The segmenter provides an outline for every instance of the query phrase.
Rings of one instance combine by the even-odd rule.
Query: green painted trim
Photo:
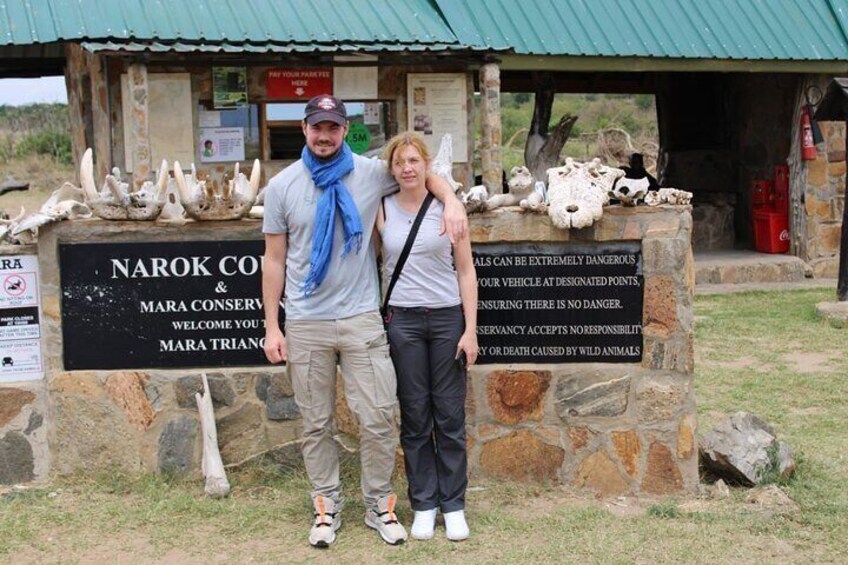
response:
[[[848,73],[848,60],[823,61],[769,60],[740,60],[660,58],[622,57],[592,57],[517,55],[499,54],[501,71],[517,70],[524,71],[581,71],[672,72],[773,72],[810,74],[825,73]]]

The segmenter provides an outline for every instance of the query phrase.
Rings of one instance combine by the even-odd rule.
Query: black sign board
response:
[[[264,316],[261,298],[261,256],[265,247],[260,239],[247,241],[59,244],[64,367],[69,370],[90,369],[154,368],[263,365],[267,363],[262,348],[264,336]]]
[[[642,273],[641,244],[636,241],[598,244],[497,244],[475,245],[473,251],[478,281],[478,341],[480,345],[479,363],[640,362],[642,357],[642,319],[644,279]]]

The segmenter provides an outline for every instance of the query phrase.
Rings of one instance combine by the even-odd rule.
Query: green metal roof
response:
[[[762,60],[848,60],[848,0],[435,0],[461,43],[478,48],[511,49],[517,54],[546,55]]]
[[[397,46],[458,44],[455,36],[430,0],[95,0],[0,0],[0,45],[23,45],[63,41],[110,40],[117,41],[146,40],[168,42],[251,44],[283,43],[290,44],[379,44],[390,50]]]

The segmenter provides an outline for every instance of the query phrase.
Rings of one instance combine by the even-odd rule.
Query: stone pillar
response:
[[[86,133],[87,113],[90,106],[90,91],[85,87],[89,80],[84,51],[78,44],[66,43],[65,48],[66,59],[65,74],[66,88],[67,92],[72,154],[73,162],[78,165],[87,146]],[[75,167],[75,174],[78,175],[78,167]]]
[[[94,162],[95,166],[95,178],[104,178],[112,168],[111,147],[111,133],[109,113],[108,87],[106,77],[106,65],[103,56],[94,54],[87,54],[87,65],[90,72],[91,92],[91,107],[93,131]]]
[[[500,75],[498,63],[487,63],[480,68],[479,75],[481,98],[481,115],[482,135],[480,148],[482,171],[482,180],[490,196],[502,193],[502,175],[501,148],[502,135],[500,111]]]
[[[132,119],[130,124],[124,125],[130,129],[130,153],[132,161],[133,185],[135,189],[140,188],[143,182],[148,179],[152,166],[149,129],[148,93],[149,95],[147,68],[144,63],[134,63],[128,66],[129,102]]]

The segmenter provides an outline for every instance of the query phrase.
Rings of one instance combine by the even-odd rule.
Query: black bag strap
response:
[[[426,212],[434,197],[432,193],[428,192],[418,212],[404,246],[396,264],[384,299],[382,311],[384,314],[387,312],[389,300],[395,285],[401,273],[403,267],[407,259],[412,247],[421,223]]]

